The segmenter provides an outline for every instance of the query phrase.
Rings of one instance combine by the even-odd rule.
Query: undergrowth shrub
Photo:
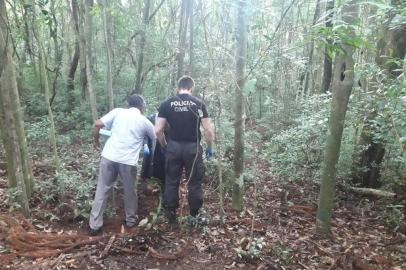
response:
[[[269,141],[265,143],[265,155],[270,162],[274,174],[292,180],[309,180],[318,178],[319,173],[323,158],[324,145],[326,138],[327,124],[328,120],[327,118],[330,100],[329,96],[325,95],[314,96],[303,102],[302,107],[302,114],[295,120],[296,125],[286,129],[275,135]]]

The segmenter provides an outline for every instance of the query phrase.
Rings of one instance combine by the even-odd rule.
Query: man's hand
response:
[[[205,152],[207,160],[208,159],[209,159],[215,155],[215,151],[210,147],[207,147]]]
[[[99,119],[98,121],[97,119],[94,125],[93,134],[93,145],[96,150],[100,151],[100,140],[99,142],[100,135],[99,133],[101,128],[105,127],[104,126],[103,122]]]
[[[93,143],[94,148],[99,151],[100,151],[100,144],[99,140],[94,140]]]

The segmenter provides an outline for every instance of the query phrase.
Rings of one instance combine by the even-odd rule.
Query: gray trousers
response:
[[[100,168],[96,192],[89,220],[89,225],[91,229],[97,230],[103,226],[103,215],[106,208],[108,199],[112,192],[118,173],[122,180],[124,195],[124,205],[126,217],[126,224],[129,226],[133,225],[136,221],[136,216],[138,208],[137,183],[137,179],[136,166],[132,166],[114,162],[102,157],[100,163]]]

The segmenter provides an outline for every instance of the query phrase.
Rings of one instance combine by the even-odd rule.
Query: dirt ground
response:
[[[231,209],[230,194],[226,193],[224,204],[225,216],[223,225],[221,221],[217,179],[207,178],[205,184],[205,202],[202,217],[195,219],[187,216],[186,194],[183,187],[179,226],[174,228],[167,223],[161,212],[150,225],[159,204],[159,192],[144,181],[139,186],[140,220],[148,217],[149,224],[130,229],[122,225],[123,215],[121,193],[118,188],[115,192],[115,201],[112,213],[106,218],[103,235],[97,238],[87,237],[87,220],[43,218],[42,211],[52,211],[52,207],[41,204],[41,198],[35,198],[31,219],[27,220],[14,213],[9,213],[6,198],[7,183],[5,170],[0,170],[0,269],[206,269],[391,269],[395,270],[406,269],[406,240],[404,226],[396,229],[386,223],[383,212],[388,202],[381,199],[362,197],[338,190],[336,208],[334,212],[332,235],[326,238],[315,234],[315,214],[318,192],[318,185],[310,183],[291,182],[273,177],[271,170],[263,160],[256,160],[258,171],[256,181],[248,183],[244,211],[237,213]],[[70,150],[78,157],[90,156],[86,147],[79,147]],[[34,162],[34,170],[39,181],[48,171]],[[39,256],[41,249],[50,251],[51,256]],[[91,162],[97,167],[97,158],[92,158]],[[77,163],[75,168],[80,170],[82,162]]]

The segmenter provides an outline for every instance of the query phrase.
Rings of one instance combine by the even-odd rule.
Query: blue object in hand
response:
[[[146,156],[150,155],[150,151],[148,145],[146,144],[144,144],[144,148],[143,151],[145,156]]]
[[[206,158],[209,159],[215,155],[215,151],[211,148],[208,147],[206,150],[205,155],[206,153]]]
[[[111,137],[112,133],[110,130],[102,129],[100,129],[99,132],[99,134],[107,137]]]

